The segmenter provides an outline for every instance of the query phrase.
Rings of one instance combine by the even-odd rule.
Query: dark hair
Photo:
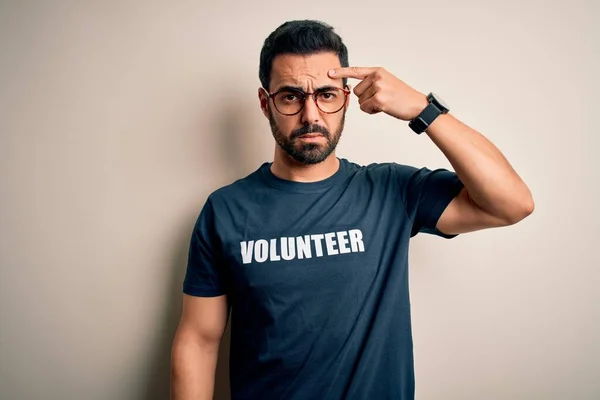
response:
[[[308,55],[323,52],[332,52],[337,54],[342,67],[348,67],[348,52],[346,47],[341,38],[330,25],[319,21],[311,20],[296,20],[286,22],[281,25],[267,37],[263,45],[260,55],[259,78],[263,87],[268,91],[271,76],[272,62],[277,55],[288,54]],[[347,83],[347,78],[343,78],[343,83],[345,87]]]

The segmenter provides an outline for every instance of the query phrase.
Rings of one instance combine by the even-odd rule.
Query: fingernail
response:
[[[335,75],[335,71],[334,69],[330,69],[329,71],[329,75],[331,75],[331,76]]]

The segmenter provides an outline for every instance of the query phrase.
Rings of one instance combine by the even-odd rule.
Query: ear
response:
[[[258,89],[258,96],[260,104],[260,107],[264,115],[268,120],[269,117],[268,109],[268,105],[269,99],[268,94],[264,88],[260,87]]]
[[[346,105],[345,103],[346,110],[350,105],[350,100],[352,96],[352,86],[348,84],[344,86],[346,87],[345,88],[350,91],[350,93],[347,97],[346,100]]]

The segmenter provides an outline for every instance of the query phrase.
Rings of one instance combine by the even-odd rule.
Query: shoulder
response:
[[[348,163],[350,169],[355,173],[364,175],[371,178],[391,178],[403,180],[410,179],[411,176],[428,171],[426,168],[421,168],[392,161],[386,162],[375,162],[363,165],[350,161],[344,159],[344,161]]]
[[[213,207],[221,207],[248,198],[258,188],[262,186],[263,182],[261,177],[262,169],[268,164],[264,162],[261,166],[251,173],[230,183],[213,190],[208,196],[206,202]]]
[[[445,187],[449,186],[460,185],[459,179],[455,173],[446,169],[442,168],[431,169],[425,166],[414,166],[391,161],[389,162],[380,162],[367,164],[362,166],[355,163],[350,163],[355,170],[355,177],[370,183],[394,188],[400,192],[405,194],[413,191],[430,190],[438,186]]]

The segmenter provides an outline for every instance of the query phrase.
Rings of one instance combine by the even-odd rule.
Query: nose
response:
[[[301,112],[302,123],[311,125],[320,123],[322,118],[321,113],[314,100],[313,96],[310,95],[306,97],[305,102],[304,108]]]

